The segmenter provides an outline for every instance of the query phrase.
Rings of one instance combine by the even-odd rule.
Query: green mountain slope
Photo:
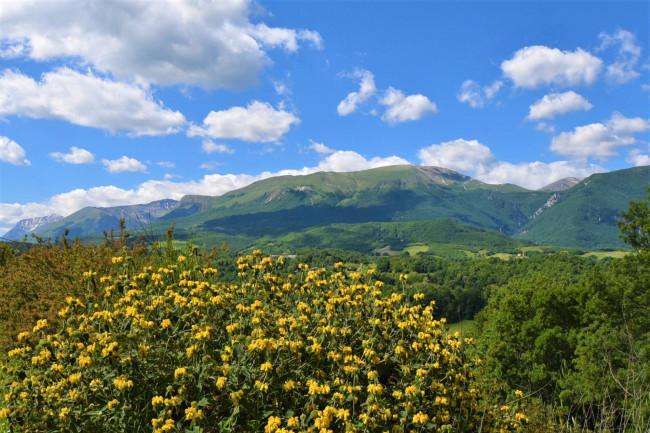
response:
[[[578,246],[591,249],[616,248],[624,246],[618,237],[619,232],[616,223],[620,217],[620,213],[628,208],[629,201],[644,199],[650,186],[650,166],[645,166],[592,175],[567,190],[558,192],[554,199],[556,203],[544,210],[536,217],[532,219],[516,237],[520,239],[546,244],[562,246]]]
[[[552,195],[548,192],[531,191],[512,185],[488,185],[450,170],[432,167],[410,166],[392,166],[351,173],[320,173],[304,176],[283,176],[260,181],[238,190],[201,202],[200,206],[191,200],[161,218],[157,224],[176,222],[179,229],[191,232],[212,232],[253,237],[278,236],[312,227],[340,223],[388,222],[427,220],[445,218],[513,235],[528,222],[529,217]],[[197,211],[188,215],[190,209]]]
[[[316,245],[325,248],[337,248],[357,251],[369,254],[384,250],[397,251],[407,250],[409,246],[416,244],[419,251],[436,253],[451,247],[457,250],[477,251],[484,249],[494,252],[499,251],[512,251],[520,249],[524,244],[500,233],[493,231],[458,223],[448,219],[426,221],[348,224],[336,224],[318,227],[288,234],[272,240],[260,242],[259,247],[267,251],[287,254],[299,249]]]
[[[427,238],[432,234],[423,232],[413,238],[407,234],[416,229],[407,225],[400,228],[403,232],[392,237],[385,233],[377,239],[374,232],[389,229],[384,223],[404,223],[444,219],[494,231],[538,244],[600,249],[623,246],[618,239],[617,218],[628,206],[629,200],[644,200],[650,181],[650,167],[640,167],[594,175],[563,191],[532,191],[513,185],[489,185],[444,168],[415,166],[389,166],[365,171],[345,173],[322,172],[304,176],[283,176],[266,179],[218,197],[200,196],[186,196],[165,214],[160,212],[149,230],[157,236],[164,238],[165,230],[174,223],[176,238],[208,246],[227,241],[233,250],[245,249],[256,245],[288,250],[301,246],[334,246],[370,252],[383,248],[391,242],[381,245],[380,239],[410,239],[404,242],[431,246],[441,241]],[[98,242],[102,231],[117,227],[118,218],[132,207],[125,206],[116,208],[87,208],[39,231],[38,235],[59,236],[66,227],[72,235]],[[445,244],[467,245],[467,239],[461,240],[463,231],[449,230],[458,238]],[[488,240],[476,233],[470,233],[484,242]],[[369,226],[362,226],[367,223],[382,223]]]

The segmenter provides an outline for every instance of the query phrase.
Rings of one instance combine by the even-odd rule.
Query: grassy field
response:
[[[471,334],[474,330],[474,320],[468,320],[464,320],[459,322],[453,323],[447,325],[449,332],[453,333],[457,331],[462,333],[460,334]]]
[[[605,258],[622,258],[628,254],[629,254],[629,252],[623,251],[596,251],[594,252],[590,252],[583,255],[583,257],[595,257],[600,260],[604,259]]]
[[[419,253],[424,252],[428,252],[430,247],[426,245],[421,243],[413,243],[415,244],[411,244],[403,250],[409,252],[409,254],[413,256]]]

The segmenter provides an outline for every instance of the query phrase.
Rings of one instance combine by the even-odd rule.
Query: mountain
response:
[[[561,179],[557,181],[538,189],[540,191],[563,191],[572,187],[585,178],[566,177],[568,178]]]
[[[177,204],[178,200],[166,199],[144,204],[109,207],[86,207],[54,223],[39,228],[36,232],[39,236],[55,238],[61,235],[65,229],[69,230],[69,237],[81,237],[92,234],[100,234],[104,231],[119,230],[119,220],[124,218],[128,229],[140,229],[142,225],[147,226],[152,221],[168,212]]]
[[[532,191],[513,185],[489,185],[450,170],[434,167],[410,166],[391,166],[357,172],[345,173],[321,172],[304,176],[281,176],[260,181],[218,197],[182,200],[176,208],[159,219],[154,225],[160,227],[176,222],[177,233],[217,233],[247,237],[253,239],[269,236],[279,236],[304,229],[336,223],[401,222],[447,218],[460,222],[513,235],[527,223],[530,215],[547,201],[552,193]]]
[[[621,212],[627,210],[630,200],[643,200],[647,195],[647,190],[650,186],[650,165],[591,175],[567,190],[554,193],[545,204],[536,211],[533,218],[515,237],[524,240],[540,243],[561,246],[576,246],[592,249],[618,248],[624,246],[618,237],[619,231],[617,225]]]
[[[385,167],[350,173],[321,172],[303,176],[283,176],[266,179],[217,197],[193,195],[183,197],[179,202],[167,201],[157,213],[149,209],[153,219],[148,229],[157,238],[164,238],[165,230],[175,222],[175,238],[204,246],[219,245],[225,240],[234,251],[263,246],[270,251],[290,251],[302,246],[331,246],[375,252],[388,248],[393,251],[411,247],[435,252],[435,245],[468,245],[470,237],[490,245],[495,239],[463,228],[447,226],[443,231],[453,237],[443,242],[434,238],[443,226],[410,227],[407,223],[442,220],[494,231],[520,241],[540,244],[595,249],[616,249],[624,245],[618,238],[617,218],[627,208],[630,200],[644,200],[650,181],[650,167],[639,167],[593,175],[564,190],[532,191],[513,185],[490,185],[444,168],[405,165]],[[38,234],[57,237],[67,227],[71,236],[83,236],[96,242],[102,231],[117,227],[118,218],[136,219],[134,215],[142,215],[143,207],[125,206],[112,208],[85,208],[61,221],[38,230]],[[503,244],[499,247],[509,249],[512,245]]]
[[[29,235],[36,230],[44,226],[60,221],[63,217],[59,215],[50,215],[46,216],[19,220],[15,226],[3,235],[4,238],[11,240],[19,240],[23,239],[25,235]]]

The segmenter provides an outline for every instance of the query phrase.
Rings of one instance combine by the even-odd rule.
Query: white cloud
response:
[[[511,59],[502,62],[501,68],[505,76],[511,79],[514,83],[515,87],[536,88],[543,85],[572,86],[583,84],[591,84],[596,80],[603,63],[601,59],[579,48],[575,51],[561,51],[556,48],[551,48],[544,46],[528,46],[517,51]]]
[[[166,173],[164,175],[164,179],[167,180],[173,179],[176,178],[180,178],[184,177],[176,174]]]
[[[641,118],[628,118],[616,111],[605,123],[596,123],[577,127],[572,131],[564,132],[552,138],[551,149],[558,154],[580,158],[597,158],[604,159],[608,157],[617,155],[619,147],[635,144],[637,141],[633,134],[649,131],[650,127],[650,120]]]
[[[217,144],[210,140],[204,140],[202,143],[202,147],[203,151],[209,154],[217,152],[218,153],[224,153],[233,154],[235,151],[224,144]]]
[[[26,154],[25,150],[16,142],[4,136],[0,136],[0,161],[8,162],[14,165],[31,165],[30,161],[25,158]]]
[[[606,124],[614,133],[629,134],[639,133],[648,131],[650,128],[650,119],[644,119],[640,117],[632,118],[627,118],[618,112],[614,112],[612,116],[606,123]]]
[[[580,95],[573,91],[569,91],[564,93],[555,93],[546,95],[529,107],[529,112],[527,119],[531,120],[552,119],[557,115],[564,114],[573,111],[581,110],[588,111],[594,106]]]
[[[217,168],[219,166],[223,165],[223,164],[217,161],[211,160],[212,161],[207,161],[201,164],[200,167],[202,169],[209,170],[213,170]]]
[[[606,72],[607,76],[612,82],[619,83],[624,83],[633,79],[641,75],[635,69],[641,55],[641,47],[636,44],[636,38],[634,34],[625,30],[620,30],[613,34],[602,33],[598,36],[602,41],[600,49],[603,50],[609,47],[618,46],[618,52],[616,62],[606,66]]]
[[[322,38],[318,32],[307,30],[301,30],[297,31],[292,29],[282,28],[272,28],[263,23],[253,26],[251,33],[254,36],[266,46],[274,48],[282,48],[289,52],[294,52],[298,51],[299,45],[299,41],[306,41],[315,48],[320,50],[324,47]]]
[[[542,132],[554,134],[556,132],[556,128],[554,125],[546,123],[547,122],[540,122],[536,125],[535,129]]]
[[[314,150],[319,154],[324,155],[330,154],[335,152],[336,151],[332,149],[322,143],[311,141],[311,145],[307,148]]]
[[[323,40],[315,31],[268,27],[264,23],[252,24],[248,18],[257,6],[253,1],[245,0],[196,2],[191,0],[121,1],[112,0],[96,2],[80,0],[39,1],[26,0],[2,3],[2,57],[26,57],[39,61],[65,59],[77,62],[81,65],[92,65],[95,69],[105,73],[111,72],[114,76],[163,85],[182,83],[209,88],[241,88],[256,82],[260,71],[273,63],[264,48],[281,48],[289,52],[295,52],[302,41],[321,49]]]
[[[276,110],[270,104],[257,101],[253,101],[246,107],[234,107],[220,111],[211,111],[204,120],[201,128],[193,124],[188,131],[188,136],[208,136],[215,139],[226,138],[233,138],[253,142],[278,142],[290,129],[291,125],[300,123],[300,119],[291,113],[283,110]]]
[[[626,161],[635,165],[636,166],[646,166],[650,165],[650,154],[643,154],[643,151],[639,149],[632,149],[629,153]]]
[[[101,128],[114,132],[123,131],[133,135],[163,135],[177,132],[187,122],[180,112],[168,110],[155,101],[150,93],[143,87],[113,81],[96,76],[89,72],[85,74],[64,67],[44,74],[39,82],[18,72],[6,69],[0,75],[0,115],[16,115],[37,118],[59,119],[78,125]]]
[[[166,168],[174,168],[177,166],[173,163],[168,161],[160,161],[156,163],[159,166]]]
[[[461,102],[468,103],[473,108],[482,108],[486,102],[494,98],[504,83],[499,80],[496,81],[490,85],[481,87],[480,85],[472,80],[467,80],[462,84],[461,88],[457,94],[457,99]]]
[[[553,137],[550,149],[555,152],[562,155],[581,158],[599,158],[603,159],[608,157],[618,155],[617,148],[623,146],[634,144],[636,141],[633,137],[618,135],[604,124],[600,123],[594,123],[588,125],[576,127],[573,131],[565,132]]]
[[[70,149],[70,153],[65,154],[61,152],[53,152],[49,154],[50,157],[58,162],[63,162],[71,164],[94,164],[94,155],[86,149],[78,148],[73,145]]]
[[[305,174],[321,171],[344,172],[357,171],[393,165],[407,165],[409,162],[400,157],[394,156],[384,158],[376,157],[369,160],[356,152],[352,151],[336,151],[329,155],[314,168],[306,168],[301,171]]]
[[[123,189],[113,186],[103,186],[86,189],[78,189],[54,196],[43,203],[32,203],[22,204],[0,203],[0,229],[8,230],[20,219],[53,214],[66,216],[86,206],[100,206],[105,207],[145,203],[166,198],[179,199],[185,195],[193,194],[219,196],[225,193],[248,185],[256,181],[276,176],[295,175],[304,175],[322,171],[354,171],[398,164],[409,164],[405,159],[394,156],[384,158],[376,157],[367,159],[353,151],[337,151],[328,156],[313,167],[307,167],[297,170],[283,170],[276,172],[264,172],[256,175],[242,174],[209,174],[196,181],[176,182],[167,179],[162,181],[152,180],[143,183],[131,189]]]
[[[390,124],[394,124],[402,122],[418,120],[430,113],[434,113],[438,112],[436,104],[432,102],[424,95],[418,94],[406,96],[399,90],[389,87],[384,96],[379,102],[388,107],[381,119]]]
[[[643,91],[650,92],[650,84],[642,84],[641,87]]]
[[[121,158],[114,160],[102,159],[102,162],[110,173],[133,172],[139,171],[146,172],[146,167],[144,164],[137,160],[126,156],[122,156]]]
[[[475,171],[476,167],[484,167],[492,165],[496,162],[496,158],[488,147],[475,140],[470,140],[459,139],[434,145],[419,150],[418,155],[424,165],[436,166],[464,172],[470,172]]]
[[[510,183],[522,186],[531,189],[538,189],[563,178],[570,177],[583,178],[592,174],[607,171],[598,165],[590,164],[582,164],[569,161],[556,161],[549,163],[545,163],[537,161],[534,162],[514,164],[502,161],[500,161],[491,167],[488,172],[479,176],[478,178],[488,183],[494,183],[499,184]]]
[[[489,148],[476,140],[457,139],[453,141],[432,145],[419,151],[418,155],[423,165],[432,165],[459,171],[487,183],[494,183],[498,184],[511,183],[531,189],[537,189],[566,177],[584,177],[594,173],[605,171],[601,167],[591,164],[581,164],[565,161],[558,161],[547,163],[537,161],[515,164],[498,160]]]
[[[357,110],[358,106],[375,94],[376,88],[373,75],[370,71],[362,69],[356,69],[350,76],[360,80],[360,88],[358,92],[352,92],[347,95],[345,99],[340,102],[337,107],[337,111],[340,116],[348,115]]]

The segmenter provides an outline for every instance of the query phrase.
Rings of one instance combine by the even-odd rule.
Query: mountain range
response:
[[[175,222],[175,238],[206,246],[227,241],[233,251],[264,245],[266,252],[285,253],[302,246],[326,246],[377,252],[391,243],[404,246],[420,244],[427,249],[443,240],[432,232],[448,234],[443,236],[450,245],[461,241],[464,246],[473,239],[510,249],[514,242],[596,249],[621,248],[616,222],[631,200],[643,200],[650,185],[650,167],[639,167],[593,175],[584,179],[567,178],[535,192],[512,184],[498,185],[487,184],[445,168],[416,166],[391,166],[362,171],[345,173],[321,172],[303,176],[283,176],[266,179],[217,197],[191,195],[183,197],[180,201],[164,200],[144,205],[103,208],[85,208],[57,222],[36,229],[40,236],[56,237],[69,228],[70,234],[91,240],[103,231],[117,226],[118,218],[136,220],[150,214],[149,231],[159,234]],[[504,237],[496,241],[495,235]]]

